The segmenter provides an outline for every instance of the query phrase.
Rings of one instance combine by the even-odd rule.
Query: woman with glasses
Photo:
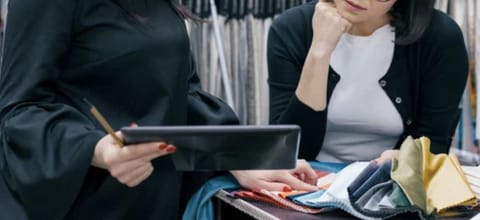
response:
[[[271,28],[268,43],[268,52],[270,99],[270,123],[288,123],[299,124],[303,130],[299,157],[306,159],[333,162],[350,162],[360,160],[376,160],[380,162],[393,156],[406,136],[418,137],[423,136],[430,138],[432,153],[447,153],[457,124],[459,113],[459,103],[463,93],[468,71],[468,60],[462,32],[454,21],[443,13],[434,9],[434,0],[321,0],[289,10],[275,20]]]

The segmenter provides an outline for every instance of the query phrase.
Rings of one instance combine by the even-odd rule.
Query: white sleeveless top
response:
[[[371,36],[355,36],[348,34],[343,34],[331,57],[330,65],[341,78],[334,90],[329,103],[325,138],[321,150],[316,159],[325,162],[349,162],[361,160],[369,160],[377,158],[383,151],[393,148],[403,131],[402,119],[396,108],[383,89],[380,80],[387,72],[393,59],[395,34],[391,25],[386,25],[376,30]]]

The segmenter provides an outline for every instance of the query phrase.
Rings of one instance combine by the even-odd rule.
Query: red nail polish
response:
[[[159,149],[162,150],[166,149],[167,148],[167,144],[163,143],[159,145]]]
[[[283,192],[291,192],[292,190],[290,187],[286,186],[283,187]]]
[[[174,153],[176,150],[176,148],[174,147],[169,147],[165,150],[169,153]]]

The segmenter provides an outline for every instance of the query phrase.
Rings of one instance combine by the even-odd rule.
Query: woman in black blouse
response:
[[[270,117],[272,123],[293,123],[302,126],[302,138],[299,157],[311,160],[346,162],[377,159],[382,161],[395,155],[400,144],[407,135],[415,137],[425,136],[431,139],[432,153],[447,153],[458,121],[459,103],[463,93],[468,71],[468,59],[461,30],[453,20],[441,12],[433,9],[434,0],[320,0],[289,10],[275,20],[270,30],[268,50],[270,98]]]
[[[237,118],[228,106],[220,100],[202,91],[191,56],[188,38],[183,19],[169,0],[141,0],[137,1],[109,0],[10,0],[5,39],[4,57],[0,77],[0,219],[49,219],[175,219],[179,217],[179,201],[182,194],[193,182],[185,180],[189,175],[175,171],[169,155],[175,152],[175,147],[159,142],[121,148],[103,130],[89,112],[90,106],[83,102],[84,97],[94,103],[107,117],[113,128],[117,129],[133,122],[143,125],[237,124]],[[262,180],[240,181],[247,187],[268,186],[271,181],[282,182],[296,188],[308,188],[313,187],[296,179],[286,171],[263,171]],[[300,161],[301,167],[295,171],[312,175],[312,170]]]

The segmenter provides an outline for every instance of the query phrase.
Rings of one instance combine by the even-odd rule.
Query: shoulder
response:
[[[311,29],[311,22],[315,6],[317,1],[313,1],[308,3],[295,7],[289,9],[284,12],[275,18],[272,24],[272,28],[282,31],[292,30],[301,31],[307,29]]]
[[[461,82],[464,78],[458,75],[466,76],[468,72],[468,55],[462,30],[456,22],[449,16],[442,12],[435,10],[428,28],[427,29],[421,39],[412,45],[412,52],[417,55],[410,58],[416,61],[422,71],[428,75],[424,76],[431,77],[441,75],[447,77],[450,81],[449,83],[457,82]]]
[[[55,33],[67,33],[71,31],[78,13],[77,12],[78,4],[83,1],[90,1],[88,0],[9,0],[8,7],[6,32],[11,32],[16,34],[26,32],[30,33],[35,32],[38,37],[34,39],[40,40],[39,35],[45,34],[45,36],[51,36]]]
[[[425,43],[429,43],[434,45],[438,44],[438,46],[442,46],[442,44],[449,44],[463,42],[464,40],[462,31],[458,24],[448,15],[438,10],[434,10],[431,21],[429,25],[424,34],[420,40],[420,42]]]
[[[317,1],[313,1],[308,3],[288,9],[280,15],[275,18],[270,28],[269,39],[269,44],[274,45],[282,45],[283,50],[289,51],[292,55],[296,55],[299,59],[303,59],[307,52],[313,36],[312,21],[315,5]]]
[[[15,13],[26,13],[20,16],[32,17],[37,16],[51,16],[55,14],[70,13],[73,11],[77,4],[77,0],[45,0],[41,1],[35,0],[10,0],[8,3],[8,14]]]

